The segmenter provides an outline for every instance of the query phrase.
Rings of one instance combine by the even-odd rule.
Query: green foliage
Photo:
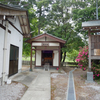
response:
[[[85,71],[88,67],[88,46],[86,46],[82,47],[84,48],[80,47],[79,53],[76,59],[76,62],[78,62],[78,66],[83,70]]]
[[[20,2],[20,0],[13,0],[15,1],[11,0],[0,0],[0,3],[5,4],[9,4],[18,5]]]
[[[77,57],[79,52],[77,50],[73,49],[72,52],[67,52],[67,54],[66,54],[69,60],[73,60],[75,62],[76,57]]]
[[[74,2],[76,1],[72,2],[73,7],[72,11],[72,15],[73,13],[72,18],[73,20],[75,25],[74,26],[75,31],[78,33],[82,34],[83,36],[83,38],[87,39],[87,35],[88,33],[86,31],[82,30],[82,22],[91,20],[95,20],[96,18],[96,0],[85,0],[84,2],[82,1]],[[100,10],[99,5],[100,7],[100,1],[98,1],[98,13]],[[100,13],[98,14],[99,16],[98,17],[100,18]]]
[[[91,69],[93,72],[93,77],[96,81],[97,80],[99,79],[100,81],[100,61],[99,63],[93,62],[92,61],[92,65]]]

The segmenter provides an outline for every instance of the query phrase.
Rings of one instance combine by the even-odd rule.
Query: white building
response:
[[[8,80],[9,76],[13,75],[19,72],[21,72],[22,62],[22,53],[23,41],[23,37],[28,37],[30,36],[29,32],[30,34],[30,28],[28,18],[28,14],[27,10],[24,9],[11,6],[0,4],[0,85],[2,82],[2,85]]]
[[[32,50],[35,50],[35,67],[43,67],[43,65],[46,65],[44,64],[49,63],[50,67],[54,67],[56,68],[58,67],[59,69],[60,65],[60,63],[61,59],[60,61],[61,55],[61,49],[65,43],[66,41],[54,36],[50,34],[44,33],[45,34],[41,34],[26,41],[27,42],[31,44],[31,59],[30,70],[32,70]]]

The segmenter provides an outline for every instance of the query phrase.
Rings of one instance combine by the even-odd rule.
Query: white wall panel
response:
[[[41,66],[41,52],[42,51],[38,50],[36,52],[36,66]]]
[[[12,34],[8,33],[7,42],[7,47],[6,62],[6,67],[5,65],[6,71],[6,75],[10,74],[9,73],[9,65],[10,51],[10,46],[11,44],[15,46],[19,47],[19,58],[18,65],[18,69],[21,69],[22,65],[22,54],[23,40],[23,36],[13,27],[12,27],[9,23],[8,28],[11,32],[11,33]],[[5,30],[1,28],[0,29],[0,77],[2,77],[2,73],[3,61],[3,53],[4,39]],[[16,27],[22,32],[21,27],[20,29],[20,24],[18,18],[16,20],[12,19],[9,19],[14,25]],[[3,22],[4,27],[5,26],[5,22]],[[7,76],[6,78],[8,78]]]
[[[53,66],[59,66],[59,55],[58,51],[53,51],[54,55],[53,64]]]

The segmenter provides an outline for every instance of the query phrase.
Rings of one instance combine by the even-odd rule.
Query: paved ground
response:
[[[38,74],[38,75],[35,80],[33,80],[30,86],[24,95],[21,100],[51,100],[51,87],[50,76],[50,72],[49,71],[45,71],[41,70]]]
[[[21,83],[24,84],[29,87],[33,80],[37,77],[38,73],[36,72],[24,71],[22,72],[17,74],[9,78],[13,80],[11,81],[16,81]]]

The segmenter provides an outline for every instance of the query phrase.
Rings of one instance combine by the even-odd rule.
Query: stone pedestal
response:
[[[86,83],[93,83],[94,82],[93,79],[93,72],[87,72],[87,78]]]

